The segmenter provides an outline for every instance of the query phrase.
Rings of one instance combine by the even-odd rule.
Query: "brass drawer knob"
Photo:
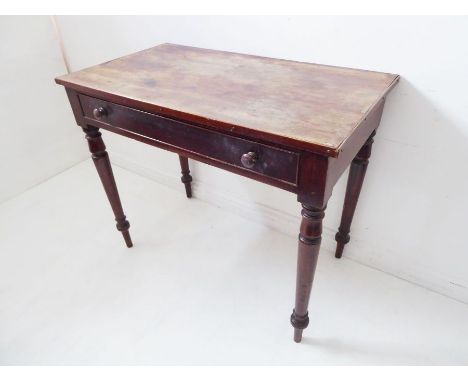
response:
[[[243,154],[241,158],[241,162],[243,166],[250,169],[250,168],[254,167],[254,166],[257,161],[258,157],[256,153],[254,152],[249,152],[244,154]]]
[[[94,118],[99,120],[100,119],[101,119],[107,115],[107,112],[105,108],[101,106],[101,107],[94,108],[93,113]]]

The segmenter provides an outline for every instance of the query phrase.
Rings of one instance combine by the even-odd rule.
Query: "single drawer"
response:
[[[214,131],[157,115],[148,113],[94,98],[80,94],[79,98],[86,120],[90,124],[94,121],[112,126],[114,128],[126,130],[179,149],[222,163],[286,182],[293,185],[297,185],[298,153],[285,150]]]

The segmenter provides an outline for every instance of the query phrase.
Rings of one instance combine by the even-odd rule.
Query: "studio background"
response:
[[[0,162],[3,181],[0,190],[0,202],[4,202],[59,173],[89,158],[83,134],[75,122],[63,88],[54,84],[54,77],[67,73],[67,64],[72,72],[165,42],[293,60],[395,73],[401,76],[400,82],[388,96],[351,231],[351,242],[345,247],[345,257],[468,304],[468,262],[466,238],[466,225],[468,214],[468,100],[466,96],[468,59],[468,17],[343,17],[333,16],[249,17],[175,16],[128,17],[36,16],[36,17],[0,17],[0,55],[2,59],[0,98],[1,143]],[[190,160],[195,198],[201,199],[293,236],[297,236],[300,218],[300,206],[294,195]],[[181,191],[178,155],[141,144],[104,131],[103,135],[112,163]],[[347,177],[346,173],[336,186],[327,207],[324,228],[323,248],[333,251],[335,246],[334,236],[339,224]],[[293,250],[287,256],[296,256]],[[131,221],[131,211],[126,211]]]

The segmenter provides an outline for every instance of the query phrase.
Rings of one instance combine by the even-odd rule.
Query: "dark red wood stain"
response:
[[[295,193],[302,206],[302,222],[300,226],[295,307],[291,318],[296,343],[301,341],[303,331],[309,323],[308,306],[321,241],[322,223],[327,202],[339,178],[352,161],[341,223],[336,238],[338,242],[336,257],[341,257],[344,246],[349,240],[349,232],[370,155],[372,138],[380,122],[386,95],[398,80],[398,75],[281,60],[167,44],[159,46],[58,78],[56,82],[65,86],[77,123],[84,130],[95,165],[116,218],[118,230],[122,232],[127,246],[132,246],[128,221],[124,214],[109,160],[99,129],[105,129],[132,139],[179,154],[182,175],[187,197],[192,197],[191,180],[188,157],[243,176]]]

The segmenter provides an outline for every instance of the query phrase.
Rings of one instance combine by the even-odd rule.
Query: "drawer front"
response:
[[[115,128],[129,131],[191,153],[239,168],[286,182],[293,185],[297,185],[298,154],[293,152],[231,136],[160,116],[144,112],[80,94],[80,101],[86,119],[90,122],[95,121],[109,125]]]

